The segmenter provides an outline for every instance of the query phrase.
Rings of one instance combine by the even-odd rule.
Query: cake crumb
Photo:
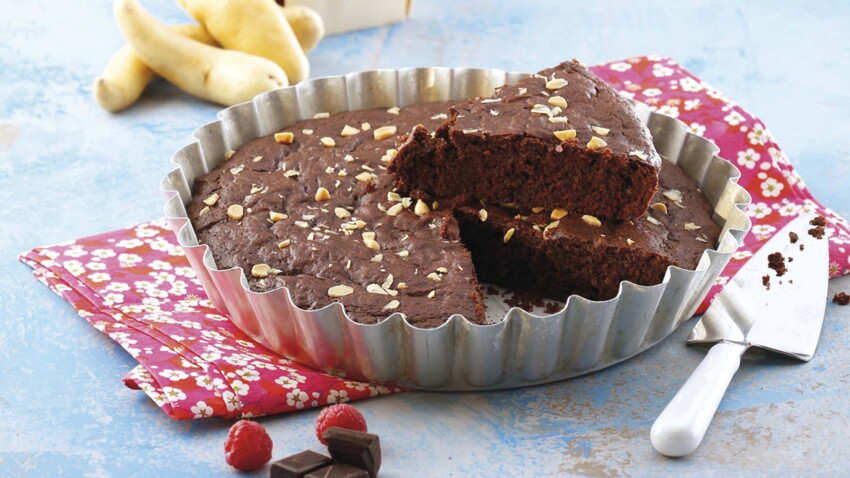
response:
[[[563,308],[562,305],[556,302],[546,301],[544,304],[544,313],[551,314],[557,313],[558,312]]]
[[[791,231],[789,233],[789,237],[790,241],[792,244],[797,242],[799,237],[795,232]]]
[[[530,311],[536,308],[541,308],[546,306],[544,298],[538,294],[531,291],[519,290],[511,291],[511,297],[504,296],[504,303],[511,307],[518,307]]]
[[[809,235],[819,240],[823,238],[825,234],[825,218],[822,216],[817,216],[809,222],[812,226],[816,226],[807,231]]]
[[[822,239],[824,235],[824,228],[822,227],[815,227],[808,230],[808,234],[817,239]]]
[[[784,275],[787,271],[785,264],[785,259],[780,252],[773,252],[768,257],[768,267],[776,272],[777,276],[780,277]]]
[[[850,304],[850,297],[847,293],[842,291],[837,293],[833,296],[832,302],[838,305],[843,306]]]
[[[770,279],[769,275],[764,275],[762,278],[762,283],[766,290],[770,290]]]

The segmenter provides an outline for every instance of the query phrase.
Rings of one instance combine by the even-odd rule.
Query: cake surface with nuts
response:
[[[339,301],[353,320],[363,323],[376,323],[397,312],[418,328],[437,327],[457,313],[478,324],[486,322],[479,278],[498,285],[535,290],[551,298],[562,299],[574,291],[592,299],[607,298],[625,278],[645,285],[660,282],[667,265],[694,268],[703,250],[714,245],[720,230],[711,220],[711,208],[684,172],[666,161],[661,173],[661,188],[651,201],[665,204],[666,215],[657,207],[630,222],[615,223],[588,213],[576,213],[565,208],[497,206],[464,197],[439,202],[412,198],[394,189],[392,177],[386,170],[405,132],[420,123],[433,128],[442,123],[448,104],[436,103],[395,109],[347,112],[305,120],[275,134],[246,143],[215,169],[195,180],[187,211],[200,243],[208,245],[219,268],[241,267],[251,289],[260,293],[286,286],[295,305],[312,310]],[[699,225],[699,230],[686,230],[685,224]]]
[[[195,180],[188,212],[200,243],[208,244],[219,268],[242,267],[251,289],[260,292],[287,286],[294,303],[303,308],[319,308],[339,300],[351,318],[362,323],[375,323],[398,311],[418,327],[436,327],[456,312],[475,322],[484,322],[483,305],[470,254],[459,240],[458,224],[452,213],[392,192],[392,178],[384,171],[397,146],[399,131],[409,131],[416,123],[440,124],[440,119],[427,119],[446,109],[447,104],[429,104],[399,109],[349,112],[305,120],[279,133],[248,142],[215,170]]]
[[[510,203],[525,207],[562,208],[602,219],[627,220],[644,214],[657,188],[661,160],[654,147],[649,132],[627,100],[576,61],[566,62],[499,89],[489,98],[470,100],[452,107],[446,121],[431,133],[427,125],[416,126],[389,166],[396,179],[396,187],[416,198],[431,199],[468,194],[490,203]]]

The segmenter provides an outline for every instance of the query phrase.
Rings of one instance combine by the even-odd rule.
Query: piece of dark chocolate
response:
[[[369,473],[365,470],[350,465],[338,463],[312,472],[306,475],[305,478],[369,478]]]
[[[327,467],[333,464],[333,459],[310,450],[309,449],[272,463],[270,471],[270,478],[302,478],[311,472],[323,468]]]
[[[335,427],[330,427],[323,433],[330,455],[336,462],[352,465],[368,471],[370,477],[375,478],[381,465],[381,453],[379,437],[373,434]]]

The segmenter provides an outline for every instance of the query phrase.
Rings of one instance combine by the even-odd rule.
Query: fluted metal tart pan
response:
[[[696,182],[714,209],[714,219],[723,229],[715,248],[704,252],[695,271],[669,266],[661,283],[649,287],[623,281],[616,297],[601,302],[571,295],[559,312],[548,314],[507,306],[501,295],[486,296],[489,325],[478,325],[457,314],[439,328],[417,329],[396,312],[378,324],[366,325],[351,321],[340,302],[315,310],[303,310],[293,303],[286,287],[262,293],[251,291],[241,269],[219,270],[207,246],[199,244],[184,207],[190,200],[193,181],[223,162],[226,153],[257,137],[271,134],[317,113],[389,107],[490,95],[497,86],[516,81],[528,75],[487,69],[419,68],[369,71],[312,80],[257,96],[254,100],[220,111],[218,120],[196,129],[193,141],[173,154],[172,162],[178,167],[162,179],[161,188],[166,198],[165,215],[212,303],[250,336],[276,353],[320,370],[374,383],[391,383],[415,389],[466,391],[511,388],[557,381],[600,370],[642,352],[667,337],[694,312],[752,225],[743,211],[751,196],[737,183],[740,173],[733,165],[717,156],[719,149],[711,142],[690,132],[685,124],[636,102],[639,115],[648,126],[660,156],[682,167]]]

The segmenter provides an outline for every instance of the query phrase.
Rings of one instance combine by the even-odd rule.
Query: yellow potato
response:
[[[140,6],[136,0],[116,0],[114,7],[115,17],[129,45],[133,48],[140,59],[158,74],[184,91],[200,98],[224,105],[231,105],[250,100],[257,94],[288,85],[287,76],[281,68],[270,60],[241,52],[216,48],[190,39],[170,30],[161,24]]]
[[[132,47],[126,45],[118,50],[107,65],[103,73],[95,82],[93,86],[93,96],[100,106],[109,111],[116,112],[123,110],[136,102],[148,84],[157,75],[136,54]],[[198,24],[168,26],[168,28],[182,35],[197,41],[213,46],[218,45],[202,25]]]
[[[203,24],[213,37],[225,48],[264,57],[278,64],[286,73],[290,81],[294,84],[309,77],[309,63],[293,31],[280,8],[271,0],[177,0],[180,4],[194,19]]]
[[[126,45],[115,53],[102,74],[93,84],[93,96],[100,106],[109,111],[114,112],[122,111],[136,102],[148,84],[157,76],[136,54],[132,47]],[[311,52],[324,36],[324,25],[320,16],[312,9],[302,6],[287,6],[281,8],[302,49],[306,53]],[[219,45],[201,24],[187,24],[169,26],[168,28],[194,40],[213,46]]]
[[[308,7],[295,5],[296,6],[285,6],[281,8],[284,15],[287,21],[291,27],[303,51],[307,53],[312,51],[324,36],[324,24],[318,13],[314,10]]]

